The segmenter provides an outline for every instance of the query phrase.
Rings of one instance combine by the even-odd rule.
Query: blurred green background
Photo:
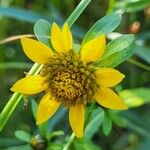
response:
[[[123,13],[123,18],[121,24],[113,34],[108,35],[108,40],[112,38],[118,33],[124,34],[129,33],[135,34],[136,38],[135,51],[133,56],[127,61],[118,66],[119,70],[126,75],[126,77],[121,84],[116,87],[122,97],[129,103],[130,109],[126,111],[119,113],[118,124],[119,126],[113,123],[112,125],[112,129],[108,136],[101,131],[104,130],[99,123],[98,128],[88,141],[76,140],[72,145],[69,150],[85,150],[101,150],[150,150],[150,78],[150,0],[93,0],[76,22],[72,28],[75,41],[80,42],[84,35],[96,21],[105,15],[115,11],[119,11]],[[39,19],[46,19],[51,23],[55,21],[61,26],[62,24],[76,7],[81,0],[0,0],[0,41],[9,37],[22,34],[33,34],[33,27],[35,22]],[[31,96],[29,104],[25,107],[23,99],[0,134],[0,149],[28,150],[32,147],[25,147],[32,141],[25,140],[21,140],[20,136],[27,137],[16,130],[22,130],[29,133],[33,137],[40,134],[42,139],[39,143],[46,146],[50,143],[49,150],[57,150],[62,149],[62,145],[66,142],[68,137],[71,133],[68,121],[67,111],[62,109],[48,123],[48,129],[43,126],[37,128],[35,124],[35,120],[32,114],[32,107],[35,108],[35,103]],[[33,64],[24,54],[19,40],[0,44],[0,112],[6,104],[12,93],[10,90],[11,85],[24,76],[24,72],[27,72]],[[43,138],[42,133],[47,132],[51,133],[58,130],[62,130],[66,133],[64,134],[60,131],[53,137],[48,140]],[[45,149],[44,147],[36,146],[33,144],[34,149]],[[37,102],[40,96],[34,97]],[[108,125],[110,122],[108,119]]]

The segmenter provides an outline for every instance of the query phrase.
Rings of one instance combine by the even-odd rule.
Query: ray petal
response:
[[[85,110],[84,105],[74,105],[76,106],[72,106],[70,109],[69,114],[69,119],[71,127],[76,136],[80,138],[83,136],[84,121],[84,112]]]
[[[51,39],[52,45],[56,51],[60,52],[62,50],[62,46],[61,43],[62,45],[61,38],[61,31],[59,27],[56,23],[53,23],[51,29]]]
[[[62,51],[65,52],[66,52],[72,49],[73,42],[72,38],[72,34],[67,23],[65,23],[62,29],[61,38],[62,36],[62,45],[63,45],[62,49],[63,47]]]
[[[123,74],[116,70],[111,68],[100,68],[95,72],[96,76],[96,79],[97,83],[101,86],[108,87],[112,87],[116,85],[122,81],[122,80],[125,76]]]
[[[119,110],[124,110],[128,108],[121,98],[115,93],[110,89],[108,88],[103,87],[99,89],[95,95],[95,98],[98,103],[103,106],[107,108]]]
[[[11,91],[16,92],[18,92],[24,94],[35,94],[47,89],[47,85],[44,82],[44,78],[39,75],[34,75],[32,76],[26,76],[26,77],[19,80],[12,86]]]
[[[36,40],[35,40],[28,38],[22,38],[21,41],[23,48],[24,51],[27,56],[33,61],[40,64],[43,64],[47,62],[49,58],[53,56],[53,52],[52,51],[49,47],[42,43]]]
[[[89,41],[82,46],[80,51],[81,59],[81,60],[86,62],[95,61],[99,59],[103,54],[105,49],[106,43],[105,35],[101,35],[101,36],[95,38]]]
[[[47,94],[43,96],[39,104],[37,112],[37,120],[36,124],[38,125],[46,121],[52,117],[59,107],[60,106],[60,102],[59,104],[56,100],[52,99],[51,95],[48,93]]]

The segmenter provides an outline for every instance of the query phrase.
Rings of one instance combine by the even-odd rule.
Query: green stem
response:
[[[0,115],[0,131],[1,131],[9,118],[13,112],[20,101],[22,97],[22,95],[18,93],[14,93],[10,99],[9,100],[7,104],[4,108]]]
[[[14,93],[2,111],[0,115],[0,131],[1,131],[7,122],[13,112],[17,106],[20,101],[22,97],[23,96],[19,93]],[[69,26],[70,28],[77,19],[83,11],[91,1],[92,0],[82,0],[76,8],[72,13],[69,18],[68,18],[66,22],[67,22]],[[30,71],[29,70],[29,75],[33,75],[38,74],[41,69],[42,66],[38,64],[34,64]]]
[[[17,106],[20,101],[22,97],[22,94],[15,92],[12,96],[8,101],[6,105],[0,115],[0,131],[1,131],[11,115]],[[34,64],[32,68],[31,69],[28,74],[30,75],[37,74],[38,74],[39,70],[41,67],[42,66],[38,64]]]
[[[7,62],[5,63],[0,63],[0,69],[18,69],[27,68],[27,69],[31,68],[32,64],[31,66],[31,63],[21,62]]]
[[[108,14],[112,13],[113,9],[114,9],[116,0],[110,0],[109,3],[108,10],[107,8],[106,14]]]
[[[69,150],[69,148],[75,137],[75,135],[76,134],[72,133],[69,139],[63,149],[64,150]]]
[[[150,66],[148,66],[137,61],[133,59],[128,59],[128,63],[129,62],[143,69],[150,71]]]
[[[66,22],[67,22],[70,27],[72,26],[77,19],[81,14],[83,11],[88,5],[92,0],[82,0],[76,8],[72,13],[69,18],[68,18]]]

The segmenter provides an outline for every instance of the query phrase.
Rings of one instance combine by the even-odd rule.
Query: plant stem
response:
[[[31,66],[31,63],[21,62],[7,62],[5,63],[0,63],[0,69],[20,69],[24,68],[28,69],[31,68],[32,64]]]
[[[0,131],[1,131],[9,118],[16,107],[20,101],[22,97],[22,95],[18,93],[14,93],[10,99],[9,100],[7,104],[4,108],[0,115]]]
[[[135,60],[130,58],[129,60],[128,58],[128,62],[130,62],[130,63],[139,67],[148,71],[150,71],[150,66],[148,66]]]
[[[10,99],[9,98],[8,102],[2,111],[0,115],[0,130],[1,132],[3,128],[7,122],[13,112],[19,103],[22,97],[22,94],[18,93],[14,93]],[[76,8],[72,13],[69,18],[68,18],[66,22],[67,22],[69,26],[70,28],[77,19],[83,11],[91,1],[92,0],[82,0]],[[42,66],[38,64],[34,64],[30,71],[29,70],[29,75],[35,75],[39,73],[41,69]],[[72,140],[74,139],[74,135],[72,135]]]
[[[107,8],[106,14],[108,14],[112,13],[113,9],[114,9],[116,0],[110,0],[109,3],[108,10]]]
[[[6,105],[0,115],[0,131],[1,131],[11,115],[17,106],[20,101],[22,97],[22,94],[15,92],[12,96],[8,101]],[[38,74],[39,70],[41,67],[42,66],[38,64],[34,64],[30,71],[29,71],[28,75]]]
[[[72,133],[68,141],[64,147],[63,150],[69,150],[69,148],[75,137],[75,135],[76,134]]]
[[[68,18],[66,22],[67,22],[70,27],[72,26],[77,19],[88,5],[92,0],[81,0],[81,1],[76,8],[72,13],[69,18]]]
[[[24,37],[35,37],[35,35],[29,34],[24,34],[22,35],[18,35],[9,37],[0,41],[0,44],[3,44],[14,41],[15,40],[17,40]]]

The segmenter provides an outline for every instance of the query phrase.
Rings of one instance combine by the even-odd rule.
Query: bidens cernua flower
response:
[[[35,75],[29,76],[29,75],[15,83],[11,89],[13,91],[19,92],[25,94],[35,94],[39,92],[45,91],[45,94],[42,98],[39,104],[37,115],[37,124],[40,124],[48,120],[57,110],[61,104],[68,108],[69,108],[69,119],[71,127],[73,131],[77,137],[83,137],[84,122],[84,118],[85,108],[86,104],[92,100],[96,100],[99,104],[107,108],[116,109],[127,109],[127,107],[119,96],[113,92],[111,88],[120,82],[125,76],[118,71],[110,68],[96,68],[93,63],[103,55],[105,48],[106,42],[104,34],[91,40],[82,45],[79,54],[73,50],[73,44],[72,35],[70,30],[67,24],[64,24],[61,30],[54,22],[51,29],[51,42],[55,52],[54,52],[48,47],[42,43],[32,39],[28,38],[22,38],[21,41],[25,54],[32,60],[37,63],[44,65],[39,75]]]

